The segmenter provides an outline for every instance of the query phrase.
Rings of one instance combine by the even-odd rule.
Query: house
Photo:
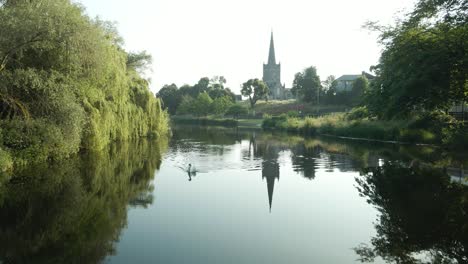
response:
[[[372,75],[363,71],[361,74],[349,75],[343,75],[337,79],[336,80],[337,84],[336,89],[337,92],[347,92],[352,91],[352,89],[354,81],[360,77],[365,77],[370,81],[372,81],[376,77]]]

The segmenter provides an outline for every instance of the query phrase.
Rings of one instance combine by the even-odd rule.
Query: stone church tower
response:
[[[269,98],[272,99],[279,100],[284,99],[284,88],[281,84],[281,63],[276,64],[275,51],[274,47],[273,32],[271,34],[270,46],[268,60],[268,64],[263,64],[263,80],[267,85],[270,91]]]

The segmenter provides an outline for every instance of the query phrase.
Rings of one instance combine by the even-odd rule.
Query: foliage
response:
[[[172,115],[177,114],[177,110],[180,105],[182,101],[182,95],[175,84],[170,84],[172,85],[166,85],[162,88],[160,90],[157,94],[158,98],[162,100],[163,104],[163,108],[168,110],[167,111]]]
[[[388,161],[381,167],[366,168],[362,172],[362,176],[356,178],[360,194],[379,211],[379,220],[375,226],[377,233],[375,237],[371,239],[371,246],[363,244],[354,250],[361,256],[361,262],[372,262],[378,256],[382,257],[386,262],[405,263],[419,263],[415,256],[422,252],[430,252],[434,259],[429,263],[466,263],[468,259],[468,250],[466,221],[468,205],[467,201],[468,187],[455,183],[451,183],[450,178],[444,170],[425,166],[419,166],[417,162],[413,162],[411,166],[405,166],[398,162]]]
[[[255,108],[257,115],[263,116],[263,114],[278,115],[292,111],[300,112],[302,116],[303,115],[322,115],[339,112],[344,112],[349,107],[342,105],[321,104],[319,107],[315,104],[311,104],[295,100],[261,100],[256,103]],[[241,104],[247,104],[243,102]]]
[[[128,53],[127,56],[127,60],[126,64],[127,68],[131,69],[135,71],[139,71],[140,73],[145,71],[148,70],[148,69],[152,62],[152,56],[145,51],[137,53]]]
[[[199,95],[203,93],[207,93],[211,99],[215,100],[218,98],[227,98],[232,102],[236,101],[235,100],[235,96],[229,88],[225,87],[226,79],[222,76],[215,76],[211,79],[205,77],[201,78],[198,83],[192,86],[188,85],[185,85],[179,88],[174,84],[168,85],[164,85],[160,90],[157,95],[158,97],[162,99],[164,105],[163,107],[172,115],[181,113],[186,114],[190,113],[187,109],[187,105],[184,105],[182,110],[180,111],[177,109],[183,104],[183,98],[189,96],[193,98],[198,98]],[[218,109],[214,112],[221,110],[223,109]],[[187,103],[187,100],[184,101]],[[225,99],[223,99],[224,103]]]
[[[0,186],[0,262],[5,263],[100,263],[109,255],[115,253],[115,245],[123,228],[127,225],[127,216],[128,206],[144,208],[153,203],[152,191],[154,187],[152,183],[156,170],[160,167],[162,155],[167,148],[167,139],[156,142],[148,140],[130,141],[115,143],[106,146],[103,151],[91,151],[83,155],[76,155],[60,162],[42,163],[25,168],[13,170],[11,177],[2,182]]]
[[[200,115],[205,116],[210,113],[213,101],[209,95],[205,92],[204,93],[200,93],[197,98],[194,102],[194,112],[196,115]]]
[[[289,117],[285,114],[279,116],[265,117],[262,125],[263,129],[280,130],[308,135],[314,135],[323,134],[346,137],[358,138],[364,140],[372,140],[395,141],[411,143],[442,144],[451,148],[460,148],[460,146],[466,146],[468,138],[466,136],[466,127],[456,123],[450,126],[444,125],[444,128],[419,127],[422,122],[420,117],[414,120],[394,120],[390,121],[367,119],[353,119],[352,115],[361,115],[365,110],[361,108],[356,110],[351,116],[348,114],[334,114],[315,118],[307,117],[303,119],[294,117]]]
[[[177,116],[172,119],[176,124],[189,125],[210,126],[217,126],[236,127],[238,124],[238,120],[228,118],[224,118],[202,117],[197,118],[189,117],[185,117]]]
[[[216,115],[224,115],[230,108],[230,107],[234,105],[230,97],[226,96],[222,96],[224,97],[219,97],[213,100],[212,104],[211,105],[211,113],[215,114]]]
[[[350,93],[349,99],[351,104],[355,106],[359,105],[363,102],[364,96],[364,95],[368,93],[369,87],[369,83],[368,79],[364,76],[360,76],[360,77],[355,80],[354,80],[351,92]]]
[[[240,104],[232,104],[227,110],[226,115],[231,116],[232,116],[235,118],[239,118],[239,116],[246,115],[248,114],[248,108]]]
[[[190,96],[188,95],[184,95],[181,100],[181,102],[177,109],[177,114],[183,115],[186,114],[194,114],[194,104],[195,100]]]
[[[262,80],[256,79],[251,79],[246,82],[242,84],[242,87],[241,92],[243,96],[249,97],[249,100],[251,109],[254,109],[254,107],[258,100],[265,98],[268,94],[269,90],[267,86]]]
[[[370,117],[368,109],[364,106],[360,106],[362,107],[356,107],[352,109],[351,110],[351,111],[346,114],[346,118],[349,120],[357,120],[366,118]]]
[[[12,169],[13,167],[13,161],[9,153],[1,149],[0,150],[0,174],[7,171]]]
[[[87,17],[80,6],[68,0],[4,1],[0,8],[0,108],[3,142],[6,151],[14,153],[13,158],[21,164],[31,160],[43,161],[50,159],[63,159],[75,153],[81,148],[93,150],[102,149],[112,141],[123,140],[144,136],[159,136],[167,133],[167,114],[162,110],[160,101],[149,91],[148,82],[138,74],[150,63],[150,56],[145,53],[126,53],[122,47],[122,41],[112,23],[96,20],[92,20]]]
[[[381,43],[385,46],[378,65],[374,67],[377,77],[373,82],[366,103],[371,112],[381,118],[389,118],[406,117],[415,112],[438,110],[448,110],[454,103],[465,102],[468,97],[468,57],[467,46],[468,18],[466,0],[442,0],[438,1],[420,0],[415,9],[408,17],[393,28],[384,28],[371,25],[372,28],[378,28],[381,32]]]
[[[303,72],[296,73],[291,91],[294,95],[298,97],[302,100],[306,102],[317,102],[317,96],[321,96],[318,94],[321,93],[322,87],[319,76],[318,77],[316,67],[312,66],[303,70]]]

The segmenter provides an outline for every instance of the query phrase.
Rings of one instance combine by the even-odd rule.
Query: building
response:
[[[279,100],[283,100],[292,98],[292,93],[291,95],[290,89],[286,89],[284,84],[281,84],[281,64],[276,62],[275,51],[274,46],[273,31],[271,35],[270,45],[268,59],[268,63],[263,65],[263,80],[267,85],[270,91],[269,96],[270,99]]]
[[[337,92],[347,92],[352,91],[352,89],[354,81],[360,77],[365,77],[370,81],[372,81],[376,77],[372,75],[363,71],[361,74],[351,75],[343,75],[337,79],[336,80],[337,84],[336,89]]]

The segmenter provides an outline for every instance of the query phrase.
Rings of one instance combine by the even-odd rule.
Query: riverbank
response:
[[[452,148],[461,149],[468,147],[468,134],[466,125],[459,123],[443,123],[439,120],[434,120],[432,124],[426,124],[430,121],[422,119],[381,121],[364,118],[355,120],[349,120],[346,114],[341,113],[315,118],[308,117],[304,118],[289,117],[286,115],[265,117],[262,124],[262,128],[268,130],[277,130],[295,133],[308,136],[323,135],[362,140],[370,140],[395,143],[441,145]]]
[[[196,125],[205,126],[216,126],[233,127],[237,127],[254,128],[261,129],[262,125],[263,119],[243,119],[225,118],[213,117],[209,116],[205,117],[181,116],[172,116],[171,121],[176,124]]]

